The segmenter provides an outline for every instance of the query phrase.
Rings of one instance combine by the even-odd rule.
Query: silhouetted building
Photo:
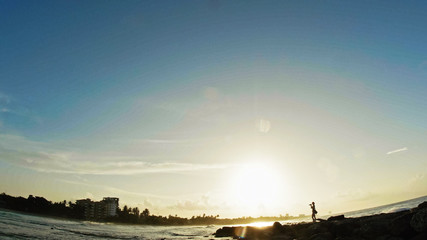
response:
[[[117,210],[119,206],[119,198],[108,197],[104,197],[102,201],[103,202],[105,203],[105,212],[107,217],[110,216],[116,216],[117,214]]]
[[[78,200],[77,199],[76,204],[82,206],[84,210],[84,213],[85,219],[90,220],[100,220],[106,218],[106,217],[115,216],[117,215],[117,209],[119,205],[119,198],[105,197],[102,201],[98,201],[98,202],[90,200],[89,198],[85,199]]]
[[[76,204],[82,207],[83,207],[84,211],[84,215],[85,219],[94,219],[94,213],[95,205],[93,201],[90,200],[92,199],[86,198],[88,199],[84,199],[78,200],[77,199]]]
[[[6,207],[7,205],[6,201],[2,200],[0,200],[0,208]]]

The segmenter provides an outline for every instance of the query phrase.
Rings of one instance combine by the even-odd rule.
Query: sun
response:
[[[278,174],[276,172],[273,167],[261,162],[257,162],[255,163],[249,163],[239,166],[236,173],[233,178],[232,190],[235,202],[239,204],[241,207],[250,208],[257,208],[267,206],[274,204],[280,191],[279,186]]]

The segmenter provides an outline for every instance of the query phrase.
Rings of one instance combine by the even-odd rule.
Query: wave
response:
[[[93,237],[97,237],[107,239],[143,239],[142,237],[134,236],[122,236],[111,234],[105,233],[87,232],[80,231],[62,228],[54,228],[54,229],[72,233],[85,236]]]
[[[0,231],[0,238],[3,239],[44,239],[42,238],[37,237],[32,234],[20,233],[7,233]]]
[[[185,234],[175,233],[171,233],[172,236],[178,236],[189,237],[193,237],[198,236],[200,235],[194,234]]]
[[[383,212],[386,213],[395,213],[408,210],[412,209],[410,208],[392,208]]]

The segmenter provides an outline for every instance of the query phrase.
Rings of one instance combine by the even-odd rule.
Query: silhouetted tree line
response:
[[[218,219],[219,215],[215,216],[208,216],[204,214],[201,216],[194,216],[189,219],[180,217],[176,215],[174,216],[170,215],[166,217],[167,216],[161,216],[151,215],[149,210],[146,208],[141,213],[138,207],[132,208],[125,205],[122,209],[118,209],[118,215],[114,217],[110,217],[106,219],[106,221],[113,222],[127,223],[136,224],[159,225],[202,225],[217,224],[220,219]]]
[[[4,193],[0,194],[0,207],[17,211],[47,215],[67,218],[80,219],[84,219],[84,210],[82,207],[75,204],[70,201],[67,203],[65,200],[61,202],[52,202],[45,199],[46,198],[30,195],[29,194],[28,198],[10,196]]]
[[[298,218],[289,215],[277,217],[259,217],[255,218],[251,217],[245,217],[229,219],[221,219],[218,214],[216,216],[204,214],[200,216],[194,216],[190,218],[183,218],[176,215],[162,216],[151,215],[149,210],[146,208],[141,213],[138,207],[132,208],[125,205],[123,209],[117,208],[117,216],[107,218],[102,220],[103,221],[119,223],[138,224],[153,225],[214,225],[246,224],[250,223],[264,221],[280,221]],[[4,193],[0,194],[0,207],[17,211],[53,216],[84,220],[84,208],[70,201],[68,203],[65,201],[53,203],[42,197],[35,197],[31,195],[27,198],[10,196]]]
[[[149,210],[146,207],[142,212],[137,208],[130,208],[125,205],[122,210],[118,209],[118,216],[106,219],[106,221],[115,222],[135,224],[160,225],[220,225],[243,224],[247,224],[257,222],[280,221],[294,219],[299,218],[297,217],[287,215],[285,216],[280,215],[279,217],[275,216],[263,216],[255,218],[251,217],[245,217],[229,219],[227,218],[219,218],[219,215],[208,215],[204,214],[200,216],[193,216],[190,218],[185,218],[177,216],[178,215],[161,216],[151,215]]]

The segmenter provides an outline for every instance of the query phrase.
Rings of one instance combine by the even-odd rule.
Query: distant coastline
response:
[[[295,221],[299,222],[308,221],[308,216],[277,216],[255,217],[225,218],[219,218],[219,216],[208,215],[194,216],[190,218],[169,215],[169,216],[154,215],[150,214],[149,210],[145,208],[142,212],[137,208],[132,208],[125,205],[121,208],[117,208],[117,216],[104,218],[99,220],[87,219],[85,217],[84,210],[78,205],[70,201],[52,202],[42,197],[35,197],[31,195],[27,198],[10,196],[3,192],[0,196],[0,209],[7,211],[11,211],[30,215],[76,221],[84,221],[101,222],[130,225],[141,225],[164,226],[219,225],[225,226],[228,225],[248,225],[259,222],[290,222]],[[382,213],[392,206],[399,206],[399,204],[411,201],[418,202],[427,197],[427,195],[404,201],[366,209],[353,211],[345,213],[346,217],[357,217],[375,215]],[[327,214],[325,217],[329,217]]]
[[[150,214],[149,210],[145,208],[142,212],[137,208],[126,207],[126,205],[121,208],[117,208],[117,216],[111,216],[95,220],[85,218],[85,209],[81,206],[70,201],[52,202],[42,197],[30,195],[28,198],[11,196],[3,192],[0,196],[0,208],[27,214],[71,220],[84,221],[105,222],[123,224],[157,225],[162,226],[175,226],[198,225],[220,225],[249,224],[259,222],[270,222],[279,221],[300,220],[308,216],[272,216],[229,218],[219,218],[219,215],[206,215],[194,216],[190,218],[169,215],[169,216],[154,215]]]

